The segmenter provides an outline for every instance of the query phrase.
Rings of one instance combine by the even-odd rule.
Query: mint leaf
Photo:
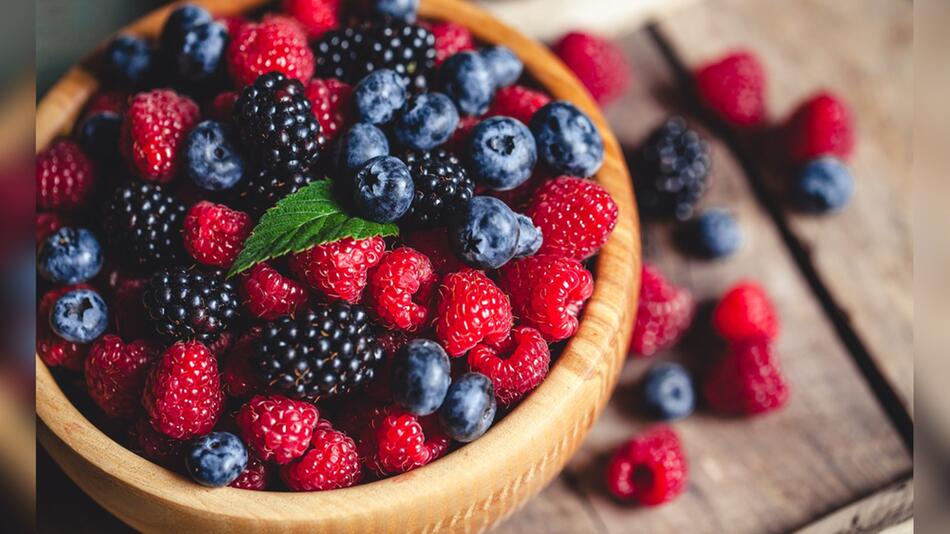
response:
[[[391,223],[378,223],[348,215],[333,198],[331,181],[325,179],[313,182],[281,200],[264,214],[246,241],[242,250],[228,272],[228,277],[234,276],[258,263],[290,253],[298,252],[314,246],[347,238],[362,239],[377,236],[390,236],[398,234],[398,227]]]

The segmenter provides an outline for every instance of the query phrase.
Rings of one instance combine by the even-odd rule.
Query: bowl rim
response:
[[[303,525],[394,511],[407,489],[419,499],[439,499],[435,491],[451,478],[459,496],[469,492],[473,498],[484,494],[487,477],[513,477],[520,466],[507,457],[529,455],[536,461],[514,481],[515,485],[530,482],[538,489],[561,469],[602,409],[619,376],[632,327],[640,278],[640,250],[639,227],[630,179],[619,144],[595,102],[569,70],[543,45],[518,33],[477,6],[458,0],[421,0],[420,18],[452,21],[465,25],[481,42],[503,44],[515,50],[536,82],[556,99],[568,99],[591,116],[605,140],[605,164],[594,178],[611,193],[619,209],[618,225],[596,259],[594,293],[586,305],[577,331],[553,366],[544,382],[479,439],[424,467],[386,479],[332,491],[307,493],[250,491],[233,488],[205,488],[184,477],[140,457],[98,429],[66,397],[43,362],[36,355],[36,409],[40,441],[62,465],[62,454],[76,454],[102,476],[115,481],[132,493],[127,498],[146,498],[160,502],[170,514],[194,509],[210,515],[208,520],[278,521],[283,524]],[[86,60],[73,67],[47,93],[36,107],[36,148],[37,152],[69,129],[98,84]],[[192,0],[219,16],[235,15],[266,5],[265,0]],[[156,9],[118,32],[153,36],[167,14],[181,2]],[[514,451],[484,469],[468,469],[480,459],[495,458],[500,450]],[[473,514],[475,504],[458,503],[452,524]],[[541,455],[544,437],[563,436]],[[76,481],[106,508],[111,508],[86,486],[97,481]],[[122,515],[122,519],[135,526],[135,519]],[[540,474],[546,480],[530,481]],[[512,491],[510,481],[504,491]]]

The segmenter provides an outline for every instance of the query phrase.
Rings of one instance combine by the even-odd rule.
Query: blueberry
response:
[[[515,250],[514,257],[519,258],[534,255],[540,248],[543,243],[543,237],[541,231],[534,224],[530,217],[522,214],[516,214],[519,225],[519,236]]]
[[[457,441],[464,442],[470,442],[482,436],[492,424],[496,411],[496,401],[493,387],[491,381],[482,373],[470,372],[463,375],[453,382],[449,387],[439,414],[442,428],[448,436]]]
[[[441,66],[440,73],[445,92],[456,104],[460,112],[466,115],[480,115],[486,112],[493,98],[495,90],[495,83],[488,65],[476,51],[464,51],[455,54],[447,59]]]
[[[415,22],[419,5],[419,0],[368,0],[368,14],[379,19],[395,19],[403,22],[410,23]]]
[[[464,207],[453,214],[449,230],[450,243],[456,255],[466,263],[474,267],[484,269],[497,269],[512,259],[517,251],[521,224],[515,213],[504,202],[492,197],[474,196]]]
[[[572,104],[564,101],[555,101],[546,105],[536,112],[531,121],[531,128],[537,142],[539,155],[556,173],[584,177],[592,176],[602,166],[604,155],[604,144],[599,132],[589,117]]]
[[[367,219],[378,222],[392,222],[398,220],[410,207],[414,194],[414,184],[409,169],[400,159],[390,156],[378,156],[365,163],[355,175],[353,192],[355,205],[359,214]]]
[[[185,171],[194,183],[205,190],[214,191],[229,189],[236,185],[244,176],[245,166],[238,150],[234,134],[230,129],[217,121],[207,120],[196,125],[187,136],[184,145]]]
[[[695,405],[695,395],[692,381],[689,374],[681,365],[671,362],[657,363],[647,372],[643,384],[643,391],[645,403],[652,415],[664,420],[670,420],[684,417],[692,413]]]
[[[372,72],[361,80],[354,89],[353,98],[357,111],[364,121],[374,124],[382,124],[390,121],[398,110],[404,106],[407,96],[406,79],[391,69],[381,69]]]
[[[441,93],[432,92],[418,95],[412,98],[396,117],[393,127],[395,137],[405,147],[418,150],[428,150],[436,147],[447,141],[455,131],[459,121],[459,113],[449,97]]]
[[[222,67],[228,40],[227,30],[223,24],[216,22],[208,22],[192,26],[175,38],[163,36],[163,45],[169,46],[162,51],[170,60],[175,72],[180,79],[195,82],[205,81],[213,77]]]
[[[84,151],[99,162],[106,163],[113,163],[119,161],[119,154],[118,150],[122,119],[118,113],[107,111],[95,113],[84,119],[76,130],[77,141]]]
[[[510,117],[496,116],[484,120],[477,124],[470,137],[469,146],[470,168],[476,182],[491,189],[503,191],[513,189],[528,180],[532,174],[538,155],[534,137],[528,127],[516,119]]]
[[[176,49],[176,43],[184,42],[185,34],[198,26],[208,24],[213,22],[213,18],[209,12],[203,8],[199,6],[191,4],[186,4],[177,8],[170,14],[162,28],[161,34],[159,40],[161,49],[165,51]]]
[[[357,123],[341,136],[339,143],[339,164],[341,169],[352,172],[374,157],[390,155],[389,144],[385,133],[371,124],[365,123]]]
[[[441,406],[451,381],[450,363],[447,353],[437,342],[426,339],[416,339],[411,341],[397,352],[393,361],[391,381],[391,389],[394,400],[412,413],[421,416],[432,414]]]
[[[88,289],[77,289],[64,294],[55,302],[50,312],[50,325],[54,333],[67,341],[77,343],[87,343],[96,339],[104,332],[108,325],[108,310],[104,301],[96,291]]]
[[[517,82],[521,75],[523,70],[523,63],[509,48],[502,46],[494,46],[485,48],[480,51],[480,55],[487,65],[492,75],[496,87],[504,87],[509,86]]]
[[[723,209],[710,209],[701,214],[693,224],[693,241],[699,252],[704,256],[714,258],[720,258],[728,256],[735,252],[740,247],[742,240],[742,233],[738,224],[732,215]]]
[[[245,470],[248,460],[248,452],[240,438],[230,432],[214,432],[196,438],[189,443],[185,458],[186,469],[191,477],[200,484],[211,487],[221,487],[226,486],[232,482]]]
[[[43,242],[38,253],[38,268],[41,275],[52,283],[71,284],[85,282],[96,276],[102,267],[103,261],[102,249],[96,237],[88,229],[63,227],[47,237]]]
[[[104,54],[104,63],[108,78],[118,84],[133,87],[139,87],[144,86],[152,75],[155,62],[155,54],[147,41],[141,38],[123,34],[113,39],[107,47]]]
[[[854,192],[854,178],[847,166],[838,159],[831,157],[824,157],[809,162],[802,170],[794,185],[793,192],[796,202],[805,210],[817,213],[833,212],[842,208],[848,203]]]

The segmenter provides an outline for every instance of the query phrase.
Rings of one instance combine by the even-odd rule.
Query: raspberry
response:
[[[550,255],[538,255],[509,262],[500,271],[500,284],[510,298],[514,314],[523,324],[536,328],[549,342],[566,339],[575,333],[579,325],[578,316],[584,304],[593,293],[593,276],[577,260]]]
[[[392,475],[406,472],[429,463],[445,454],[451,441],[440,429],[435,415],[426,416],[421,418],[394,405],[388,408],[365,429],[360,444],[360,451],[366,466],[372,471],[380,475]]]
[[[261,333],[261,327],[254,327],[239,338],[230,349],[221,371],[222,390],[230,397],[242,399],[250,398],[256,392],[262,390],[264,386],[254,371],[251,362],[256,353],[256,345]]]
[[[183,234],[185,248],[198,263],[225,268],[230,267],[242,248],[253,227],[253,221],[246,213],[231,209],[224,205],[201,201],[191,207],[185,219]]]
[[[136,170],[141,178],[149,182],[168,183],[174,179],[179,165],[179,149],[183,144],[185,136],[198,121],[200,114],[198,106],[188,97],[179,95],[171,90],[157,89],[148,92],[136,94],[131,100],[122,125],[123,154],[131,167]]]
[[[327,143],[331,142],[352,123],[352,86],[335,79],[314,79],[306,86],[305,96],[310,101],[313,113],[321,127],[321,133],[326,139]]]
[[[231,91],[227,91],[219,94],[212,100],[207,114],[210,118],[218,121],[224,123],[231,121],[233,117],[233,111],[235,103],[238,98],[238,93]]]
[[[470,369],[483,374],[491,380],[497,400],[504,407],[516,402],[542,382],[546,376],[550,365],[550,352],[547,343],[540,333],[532,327],[518,326],[513,329],[509,338],[494,346],[481,344],[472,349],[467,356]]]
[[[35,221],[35,234],[37,246],[44,241],[44,239],[61,228],[66,224],[61,216],[56,213],[37,213]]]
[[[338,28],[340,24],[340,0],[284,0],[284,10],[296,20],[304,29],[311,39],[317,39],[330,30]]]
[[[36,155],[36,204],[38,209],[64,211],[71,211],[82,207],[90,197],[96,184],[95,170],[92,161],[74,141],[64,139],[56,141]]]
[[[211,431],[222,411],[224,396],[221,390],[215,358],[207,347],[198,342],[177,342],[166,350],[150,371],[146,383],[142,401],[152,427],[171,438],[183,440]]]
[[[180,465],[182,450],[186,442],[171,438],[155,430],[151,425],[147,417],[143,417],[130,427],[128,434],[131,449],[147,459],[168,467]]]
[[[417,231],[411,233],[404,238],[407,245],[420,252],[429,259],[434,269],[439,275],[443,275],[464,269],[465,265],[461,262],[449,248],[447,232],[443,227],[434,229]]]
[[[434,325],[437,337],[450,356],[457,358],[481,342],[492,344],[502,341],[508,334],[512,326],[512,308],[507,295],[492,282],[482,271],[469,269],[446,275],[439,288],[437,311]]]
[[[106,112],[115,113],[121,115],[126,111],[129,101],[129,94],[123,91],[117,90],[106,90],[95,93],[90,99],[83,114],[83,119],[95,114]]]
[[[368,271],[380,261],[385,250],[385,241],[379,237],[362,239],[345,238],[341,240],[316,246],[293,255],[290,260],[290,267],[296,277],[305,281],[329,301],[341,299],[351,303],[359,302],[363,289],[366,285]]]
[[[733,415],[751,415],[775,410],[785,405],[789,397],[789,389],[776,357],[767,341],[759,339],[732,345],[728,354],[716,362],[706,377],[704,385],[704,395],[707,402],[716,412]]]
[[[672,428],[664,425],[659,425],[651,428],[622,445],[614,454],[607,467],[606,480],[608,489],[618,500],[649,506],[655,506],[673,500],[685,490],[687,479],[688,465],[678,436]]]
[[[247,19],[241,16],[228,16],[215,19],[226,28],[229,37],[235,37],[241,28],[248,23]]]
[[[485,116],[507,116],[512,117],[525,124],[530,124],[531,119],[536,111],[551,101],[550,97],[543,93],[520,85],[514,85],[498,89]]]
[[[369,277],[368,286],[370,306],[383,326],[387,328],[414,331],[426,324],[430,314],[430,306],[432,290],[437,280],[432,265],[426,256],[412,248],[401,247],[385,254],[379,264]]]
[[[50,367],[63,367],[70,370],[82,370],[88,350],[88,345],[70,342],[55,335],[49,325],[49,314],[54,303],[63,295],[71,291],[79,289],[94,289],[89,284],[76,284],[52,289],[44,294],[37,306],[37,352],[44,363]]]
[[[473,50],[475,47],[473,38],[469,30],[465,27],[453,22],[443,22],[429,25],[428,27],[435,39],[435,47],[436,55],[435,59],[436,65],[439,65],[449,57],[459,52],[467,50]]]
[[[142,300],[144,289],[147,279],[141,278],[124,278],[118,281],[113,293],[112,307],[115,311],[114,318],[116,329],[119,335],[129,339],[143,338],[149,336],[153,333],[153,329],[149,323]]]
[[[501,200],[515,211],[522,211],[525,206],[532,199],[539,188],[551,178],[546,172],[535,172],[526,182],[513,189],[505,191],[487,191],[482,194],[487,194]]]
[[[632,70],[621,49],[609,41],[597,36],[580,32],[571,32],[562,37],[553,47],[553,51],[577,76],[598,103],[604,104],[617,98],[629,86],[632,76]]]
[[[353,439],[339,431],[333,430],[325,420],[321,420],[322,425],[314,432],[311,447],[302,458],[284,466],[281,470],[281,477],[292,491],[321,491],[352,486],[359,482],[363,474],[362,467],[356,445]]]
[[[281,316],[294,315],[299,306],[307,300],[307,290],[295,280],[284,276],[270,266],[265,263],[260,263],[253,266],[243,278],[241,287],[245,308],[261,319],[272,320]]]
[[[696,88],[701,101],[724,121],[734,126],[745,127],[758,125],[764,120],[766,113],[765,103],[766,79],[764,69],[756,55],[746,51],[736,51],[699,67],[694,74]]]
[[[269,16],[259,23],[249,23],[242,26],[232,38],[227,51],[228,64],[232,79],[238,88],[251,84],[260,76],[269,72],[276,71],[305,83],[309,82],[314,72],[314,55],[308,45],[306,34],[300,24],[288,17],[280,16]]]
[[[106,335],[95,342],[91,347],[85,363],[85,378],[89,394],[93,400],[109,418],[128,419],[137,412],[149,367],[159,354],[157,348],[142,340],[137,340],[127,344],[116,335]]]
[[[232,482],[228,486],[241,489],[262,491],[268,488],[269,470],[267,465],[254,455],[250,453],[245,470]]]
[[[318,409],[310,403],[294,400],[278,395],[266,397],[259,395],[254,397],[240,409],[236,417],[236,421],[245,442],[263,461],[284,465],[304,454],[310,445],[313,432],[319,417]]]
[[[553,254],[580,260],[586,259],[594,254],[603,246],[616,224],[618,213],[617,206],[609,194],[598,183],[580,178],[564,176],[548,181],[541,185],[527,207],[526,213],[540,230],[543,236],[543,243],[538,254]]]
[[[763,288],[754,281],[741,281],[729,289],[721,298],[713,312],[713,324],[717,332],[726,340],[732,342],[748,341],[757,339],[774,340],[778,335],[780,326],[778,316],[771,301]]]
[[[788,120],[786,131],[789,157],[794,164],[803,164],[819,156],[830,155],[846,161],[854,149],[854,125],[850,111],[845,103],[837,96],[829,92],[821,92],[800,104]]]
[[[642,269],[641,285],[637,313],[630,345],[630,351],[641,356],[649,356],[673,346],[679,340],[689,327],[693,319],[695,308],[695,301],[689,292],[668,282],[657,268],[644,262]]]

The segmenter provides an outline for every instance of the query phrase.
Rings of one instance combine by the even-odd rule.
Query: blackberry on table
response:
[[[284,317],[266,325],[257,344],[257,354],[253,362],[257,373],[273,392],[293,398],[314,401],[347,393],[372,380],[383,357],[383,350],[378,342],[367,312],[362,306],[337,301],[330,304],[321,304],[310,310],[297,313],[296,317]]]
[[[194,268],[173,267],[155,273],[147,282],[143,294],[143,300],[148,315],[160,335],[172,340],[196,340],[206,344],[217,339],[218,335],[225,331],[237,315],[239,303],[236,287],[225,279],[222,271],[213,270],[206,273]]]
[[[672,117],[653,132],[640,149],[637,162],[640,168],[635,181],[636,196],[641,211],[648,215],[659,217],[675,217],[681,220],[689,219],[693,213],[693,208],[707,188],[711,162],[708,144],[680,117]]]
[[[358,63],[352,75],[358,80],[378,69],[390,69],[403,76],[408,80],[409,86],[417,91],[424,91],[427,86],[427,75],[434,69],[436,53],[434,35],[427,29],[417,24],[408,24],[396,21],[387,21],[365,27],[358,55]]]
[[[402,219],[408,224],[419,227],[430,227],[445,224],[451,213],[461,207],[472,198],[474,191],[474,181],[468,176],[464,167],[455,155],[443,149],[430,151],[412,151],[405,154],[403,158],[410,170],[415,186],[415,191],[411,206]]]
[[[348,27],[338,30],[334,30],[324,33],[313,45],[316,63],[315,68],[315,74],[317,78],[335,78],[350,84],[355,84],[360,79],[356,77],[354,68],[357,64],[358,54],[364,40],[364,36],[361,30],[355,27]]]
[[[280,200],[287,196],[296,192],[303,187],[317,179],[316,175],[307,171],[288,172],[268,169],[263,169],[247,177],[240,189],[238,195],[238,202],[245,210],[257,217],[273,206]]]
[[[105,222],[106,236],[113,248],[122,251],[122,259],[136,268],[157,267],[172,264],[182,256],[182,246],[181,231],[186,212],[185,206],[164,190],[162,186],[148,183],[131,183],[118,188],[114,193],[109,206]]]

